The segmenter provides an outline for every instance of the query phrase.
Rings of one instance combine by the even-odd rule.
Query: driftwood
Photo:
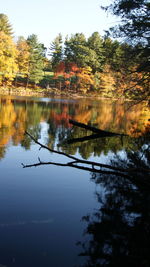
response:
[[[99,129],[92,126],[81,123],[70,119],[69,122],[69,123],[73,125],[84,129],[89,130],[93,132],[98,134],[100,138],[101,137],[118,136],[128,136],[125,134],[123,134],[111,132]]]
[[[150,169],[136,168],[128,169],[130,168],[121,168],[113,166],[106,164],[98,163],[93,161],[83,160],[76,157],[63,152],[52,149],[44,145],[36,140],[30,133],[26,132],[26,133],[34,142],[40,146],[40,149],[44,148],[50,152],[61,155],[65,157],[70,159],[70,161],[66,163],[62,163],[49,161],[45,162],[41,161],[39,157],[38,160],[38,162],[33,164],[30,164],[26,165],[22,163],[23,168],[34,167],[40,166],[43,165],[52,165],[66,167],[70,167],[83,170],[92,172],[93,173],[98,173],[103,174],[120,176],[128,179],[132,181],[134,180],[130,178],[130,173],[136,173],[140,172],[145,173],[145,175],[150,173]],[[149,182],[148,184],[146,183],[149,187],[150,186]]]

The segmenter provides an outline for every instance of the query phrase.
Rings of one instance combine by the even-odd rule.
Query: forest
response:
[[[83,33],[77,33],[63,38],[61,33],[55,38],[48,48],[38,41],[38,36],[34,34],[30,35],[26,39],[22,36],[14,38],[13,28],[6,14],[0,14],[0,88],[30,88],[34,90],[41,88],[48,90],[52,89],[53,93],[57,91],[64,92],[80,93],[84,95],[92,94],[104,97],[116,98],[120,97],[124,98],[148,100],[149,96],[149,23],[148,19],[149,9],[149,5],[147,1],[142,0],[132,5],[133,0],[121,5],[125,1],[120,1],[120,6],[115,0],[113,5],[102,7],[105,11],[108,11],[122,18],[122,24],[118,25],[111,29],[102,37],[98,32],[93,32],[87,39]]]

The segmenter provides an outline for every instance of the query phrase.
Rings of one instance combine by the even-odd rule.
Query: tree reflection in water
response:
[[[150,266],[150,185],[150,175],[130,173],[130,180],[112,175],[92,174],[92,180],[97,184],[100,191],[96,193],[100,208],[92,214],[83,217],[82,220],[86,222],[87,226],[85,232],[86,241],[77,243],[81,246],[81,251],[80,255],[85,257],[85,264],[81,266],[89,267],[108,266],[127,266],[146,267]],[[137,143],[137,152],[127,152],[126,160],[118,157],[114,160],[113,158],[112,165],[120,167],[143,167],[150,166],[149,136],[145,137],[141,137]],[[102,196],[101,189],[103,187],[105,191],[104,197]]]

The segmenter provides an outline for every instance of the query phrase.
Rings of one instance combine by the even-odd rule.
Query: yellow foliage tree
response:
[[[7,83],[7,84],[11,84],[15,76],[18,69],[18,67],[16,62],[17,52],[16,46],[11,37],[11,36],[6,35],[3,31],[0,31],[0,84]]]
[[[28,73],[29,61],[29,54],[30,56],[29,49],[29,45],[28,45],[26,40],[22,37],[21,36],[18,40],[17,45],[18,54],[17,57],[18,71],[22,74],[24,75]]]
[[[78,87],[82,92],[86,93],[91,87],[94,83],[94,76],[93,76],[91,67],[87,66],[89,67],[80,68],[77,74],[78,81],[77,85],[78,83]]]
[[[100,75],[100,88],[102,95],[107,96],[110,94],[112,94],[115,89],[115,81],[116,83],[114,76],[114,75],[109,66],[107,65],[106,65],[103,71]]]

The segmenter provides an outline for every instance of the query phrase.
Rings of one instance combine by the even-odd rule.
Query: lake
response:
[[[149,137],[143,137],[149,125],[149,111],[145,105],[141,103],[135,106],[130,102],[89,99],[68,99],[0,96],[0,224],[0,266],[11,267],[42,267],[107,266],[149,266],[150,261],[149,250],[149,214],[150,201],[149,192],[134,180],[112,178],[111,175],[99,175],[73,168],[50,165],[28,168],[23,168],[22,164],[33,164],[39,161],[50,161],[64,163],[68,162],[65,156],[51,153],[45,149],[39,150],[39,146],[24,132],[27,131],[39,141],[49,147],[80,158],[108,164],[116,157],[120,157],[116,164],[121,160],[121,166],[126,163],[129,156],[132,161],[131,154],[146,151],[140,159],[149,164]],[[78,139],[91,134],[92,132],[70,125],[69,118],[95,127],[104,130],[129,135],[122,138],[120,136],[100,138],[79,142]],[[143,176],[146,178],[147,173]]]

